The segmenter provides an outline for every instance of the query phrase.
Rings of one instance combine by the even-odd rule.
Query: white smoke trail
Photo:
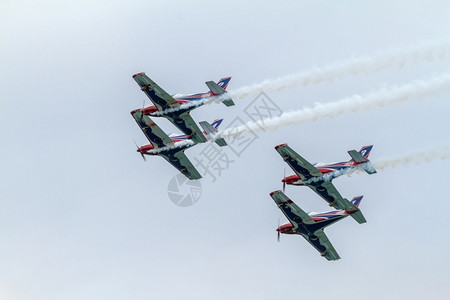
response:
[[[267,79],[261,83],[243,87],[229,92],[232,98],[242,98],[248,96],[255,96],[261,92],[277,91],[301,85],[305,86],[312,83],[318,83],[326,81],[331,81],[349,75],[354,75],[362,73],[369,73],[376,72],[389,67],[393,67],[400,68],[407,64],[422,61],[438,61],[450,57],[450,39],[446,38],[444,39],[427,41],[401,48],[394,48],[376,53],[371,56],[364,56],[333,63],[327,66],[320,68],[315,68],[295,74],[285,76],[274,79]]]
[[[367,169],[371,171],[376,170],[381,171],[387,168],[394,168],[400,166],[405,166],[407,167],[413,164],[419,165],[417,164],[427,163],[439,159],[443,160],[450,159],[450,144],[440,145],[411,151],[407,153],[397,155],[379,159],[374,161],[359,165],[353,168],[347,168],[326,174],[321,177],[313,178],[303,182],[305,184],[309,184],[321,180],[330,181],[344,174],[350,177],[355,173],[359,174]]]
[[[191,109],[204,105],[206,105],[214,103],[219,103],[221,102],[229,99],[228,93],[224,93],[224,94],[217,96],[210,97],[184,103],[177,107],[173,108],[169,108],[161,111],[157,111],[149,114],[151,116],[161,116],[175,112],[184,110]]]
[[[423,99],[435,95],[447,92],[450,92],[450,74],[444,74],[425,81],[415,81],[413,83],[391,88],[383,88],[377,91],[364,95],[356,95],[334,102],[323,104],[318,104],[311,108],[306,108],[294,111],[284,113],[279,117],[264,119],[254,122],[250,121],[244,125],[226,129],[218,136],[226,138],[234,137],[235,138],[250,132],[257,132],[269,130],[274,130],[280,127],[304,123],[309,123],[336,117],[349,112],[359,112],[368,111],[394,104],[409,101],[415,99]]]
[[[150,155],[156,155],[162,152],[170,150],[185,148],[189,147],[195,144],[196,143],[191,140],[186,140],[182,141],[174,143],[174,145],[170,146],[160,147],[162,148],[157,148],[149,150],[143,154]]]
[[[307,180],[301,182],[306,185],[324,180],[325,181],[330,181],[330,182],[336,178],[342,176],[342,175],[346,175],[350,177],[354,172],[359,173],[363,171],[374,172],[376,171],[371,162],[370,161],[365,163],[350,167],[345,168],[324,174],[323,176],[317,177],[313,177]]]
[[[372,162],[372,164],[376,170],[380,171],[390,167],[393,168],[400,166],[404,166],[408,167],[412,164],[428,163],[434,160],[439,159],[443,160],[450,159],[450,144],[444,144],[440,145],[411,151],[407,153],[388,157],[379,159]],[[360,173],[364,171],[364,169],[358,168],[354,168],[344,174],[350,177],[355,173]]]
[[[332,180],[345,174],[349,175],[357,170],[363,170],[364,168],[363,166],[359,165],[356,166],[351,168],[345,168],[328,173],[318,177],[313,177],[307,180],[302,181],[302,184],[308,185],[309,184],[321,181],[329,181],[331,182]]]
[[[418,164],[426,162],[430,162],[437,159],[445,160],[450,158],[450,144],[443,144],[445,145],[436,146],[418,150],[414,150],[408,153],[385,158],[373,162],[374,167],[378,170],[382,170],[386,168],[390,167],[394,168],[398,166],[409,166],[412,164]]]

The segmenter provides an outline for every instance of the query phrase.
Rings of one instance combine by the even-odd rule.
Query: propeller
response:
[[[143,153],[141,152],[139,152],[141,155],[144,161],[146,162],[146,159]],[[139,147],[135,140],[133,140],[137,148],[138,150],[139,148]]]
[[[277,241],[280,242],[280,230],[279,232],[280,224],[280,220],[278,217],[278,225],[277,230],[278,228],[277,233]]]
[[[286,172],[284,168],[284,179],[282,189],[284,194],[285,191],[286,183]]]
[[[145,107],[145,97],[143,100],[143,103],[141,111],[141,116],[140,120],[142,121],[143,117],[143,111]]]

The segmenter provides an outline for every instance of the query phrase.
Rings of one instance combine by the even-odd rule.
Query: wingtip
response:
[[[284,144],[280,144],[276,146],[275,147],[276,150],[281,147],[287,145],[287,143],[282,143]]]
[[[133,115],[138,111],[142,110],[140,109],[135,109],[131,111],[130,114]]]
[[[281,190],[277,190],[270,193],[271,198],[275,193],[281,192]]]
[[[131,76],[134,78],[137,76],[143,75],[146,73],[144,72],[139,72],[141,73],[137,73]]]

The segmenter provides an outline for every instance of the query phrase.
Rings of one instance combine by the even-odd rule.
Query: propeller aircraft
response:
[[[198,143],[188,138],[190,137],[186,135],[167,135],[149,116],[143,115],[142,110],[138,109],[131,112],[133,117],[149,141],[151,143],[137,148],[137,152],[139,152],[145,160],[145,155],[157,155],[162,157],[165,159],[190,180],[200,179],[202,177],[184,153],[185,150]],[[211,124],[205,122],[212,134],[216,132],[223,119],[216,120]],[[221,137],[215,140],[219,146],[225,146],[226,142]],[[209,135],[206,131],[205,134]]]
[[[200,143],[208,141],[199,128],[190,115],[190,111],[206,103],[214,101],[219,101],[223,103],[227,106],[233,106],[234,102],[227,94],[226,89],[231,77],[222,78],[218,83],[211,81],[207,81],[206,84],[210,90],[210,92],[184,95],[180,94],[171,96],[152,80],[143,72],[132,76],[142,90],[148,97],[152,101],[153,105],[141,109],[142,114],[155,117],[165,117],[171,122],[180,130],[191,138],[196,143]]]
[[[332,183],[332,180],[357,168],[362,169],[370,174],[376,173],[368,158],[373,146],[371,145],[362,147],[359,153],[355,150],[348,151],[352,159],[348,161],[328,164],[322,163],[311,164],[288,146],[287,144],[282,144],[275,147],[276,150],[296,174],[288,176],[283,178],[283,188],[285,184],[292,185],[303,185],[309,187],[332,206],[338,209],[345,210],[359,223],[365,223],[366,221],[361,211],[355,205],[345,198],[343,198]]]
[[[286,234],[297,234],[303,237],[323,256],[328,260],[338,260],[340,257],[324,232],[324,229],[328,226],[354,213],[343,210],[339,210],[322,213],[311,213],[307,214],[281,191],[276,191],[269,194],[286,217],[289,222],[276,228],[278,241],[279,241],[281,233]],[[357,197],[353,198],[351,202],[354,207],[358,207],[363,197],[362,195]]]

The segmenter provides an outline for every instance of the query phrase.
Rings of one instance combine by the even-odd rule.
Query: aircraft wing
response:
[[[178,115],[166,116],[166,118],[170,120],[177,128],[186,134],[191,136],[191,138],[194,142],[199,143],[206,142],[207,140],[198,126],[192,118],[189,113],[190,112],[184,112]]]
[[[324,181],[322,180],[318,182],[307,185],[325,200],[329,203],[334,203],[333,207],[334,206],[337,209],[345,209],[347,208],[345,204],[343,203],[345,200],[330,181]]]
[[[181,105],[177,101],[153,81],[143,72],[133,75],[134,80],[135,80],[144,92],[153,103],[160,111],[166,109],[179,107]]]
[[[312,238],[306,235],[302,234],[309,243],[320,252],[322,256],[323,256],[328,260],[336,260],[340,259],[340,257],[335,249],[324,232],[322,228],[314,232],[314,234],[317,238]]]
[[[283,213],[287,218],[294,226],[296,228],[298,227],[298,223],[314,224],[315,222],[310,216],[299,207],[281,191],[277,191],[270,194],[273,199],[277,205]]]
[[[166,152],[158,154],[161,156],[165,159],[173,166],[177,169],[189,179],[194,180],[202,178],[202,177],[191,162],[184,153],[184,151],[182,150],[174,150],[167,153]]]
[[[141,111],[137,110],[131,114],[147,138],[154,147],[157,148],[165,147],[174,145],[174,143],[170,137],[155,123],[147,115],[143,115]]]
[[[299,177],[302,180],[307,180],[314,177],[319,177],[324,175],[310,163],[293,150],[286,144],[285,144],[274,147],[277,151],[292,169]]]
[[[354,211],[359,209],[353,205],[350,201],[342,197],[335,187],[331,182],[322,180],[315,183],[308,184],[309,187],[336,209],[340,209],[348,211]],[[365,220],[361,220],[363,224]]]

